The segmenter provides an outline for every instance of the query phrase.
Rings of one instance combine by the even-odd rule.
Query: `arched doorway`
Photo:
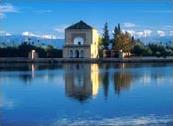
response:
[[[70,50],[70,58],[73,58],[73,52],[74,51]]]
[[[81,56],[79,57],[83,58],[84,56],[84,52],[85,51],[81,50],[81,55],[80,53]]]
[[[75,52],[75,58],[79,58],[79,51],[77,49]]]

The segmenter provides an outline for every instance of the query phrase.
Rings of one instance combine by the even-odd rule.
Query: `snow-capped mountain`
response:
[[[0,44],[1,46],[3,42],[4,43],[7,45],[17,45],[25,41],[29,41],[34,43],[36,45],[51,45],[58,48],[62,48],[64,44],[64,39],[60,39],[52,38],[54,39],[48,38],[45,37],[45,38],[34,36],[30,36],[30,37],[22,35],[10,35],[6,36],[4,35],[0,35]],[[160,43],[160,42],[164,43],[168,43],[172,42],[173,44],[173,36],[151,36],[147,37],[140,37],[139,39],[146,44],[149,43]]]
[[[164,43],[168,43],[173,42],[173,36],[151,36],[147,37],[143,37],[139,38],[140,40],[146,44],[149,43],[161,43],[159,42]]]
[[[34,36],[30,36],[30,37],[22,35],[12,35],[4,36],[6,35],[1,35],[0,38],[0,42],[1,44],[4,43],[7,45],[17,45],[25,41],[30,41],[30,42],[35,44],[36,45],[51,45],[58,48],[62,48],[64,43],[64,39],[57,39],[53,38],[55,39],[47,38],[46,37],[44,38]]]

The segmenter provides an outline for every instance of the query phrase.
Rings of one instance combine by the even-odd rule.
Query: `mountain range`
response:
[[[26,41],[34,42],[35,45],[51,45],[57,48],[63,48],[64,43],[64,39],[57,39],[43,38],[34,36],[30,36],[28,39],[28,36],[20,35],[8,35],[10,36],[1,35],[0,38],[0,44],[1,46],[4,42],[7,45],[18,45],[23,42]],[[149,43],[156,43],[156,42],[160,43],[160,42],[164,43],[168,43],[173,42],[173,36],[151,36],[147,37],[143,37],[139,38],[140,40],[146,44]]]
[[[35,44],[36,45],[51,45],[57,48],[62,48],[64,44],[64,39],[54,39],[44,38],[33,36],[27,37],[29,36],[19,35],[12,35],[8,36],[2,35],[0,37],[0,44],[5,43],[7,45],[19,45],[21,43],[29,40],[30,42]]]
[[[169,43],[173,42],[173,36],[149,36],[147,37],[140,37],[139,39],[146,44],[149,43],[161,43],[159,42],[164,43]]]

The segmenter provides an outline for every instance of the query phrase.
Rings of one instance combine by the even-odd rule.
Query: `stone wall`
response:
[[[66,58],[98,58],[98,47],[99,41],[98,43],[99,38],[96,30],[94,29],[66,29],[65,32],[65,43],[63,51],[63,57]],[[82,37],[84,39],[84,43],[80,45],[81,44],[74,44],[74,39],[77,37]],[[79,55],[78,57],[78,53],[79,51]]]
[[[63,52],[63,57],[66,58],[90,58],[91,55],[90,50],[90,46],[85,47],[81,46],[83,47],[77,46],[72,46],[70,47],[64,47]],[[79,57],[76,56],[76,51],[79,51]],[[83,51],[83,55],[82,53]]]
[[[72,30],[65,30],[65,45],[69,45],[68,44],[72,45],[74,41],[74,38],[79,36],[84,38],[84,44],[87,45],[91,44],[92,42],[92,30],[86,29],[87,30],[83,29],[85,30],[79,29],[76,29]]]

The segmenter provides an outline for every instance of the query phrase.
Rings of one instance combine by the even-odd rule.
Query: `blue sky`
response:
[[[0,34],[4,34],[8,35],[13,34],[35,35],[56,38],[64,38],[64,28],[80,20],[83,20],[89,24],[97,29],[101,34],[104,23],[108,21],[110,32],[114,29],[112,28],[119,23],[121,24],[123,31],[127,31],[133,35],[137,37],[160,36],[173,36],[173,0],[0,0]]]

